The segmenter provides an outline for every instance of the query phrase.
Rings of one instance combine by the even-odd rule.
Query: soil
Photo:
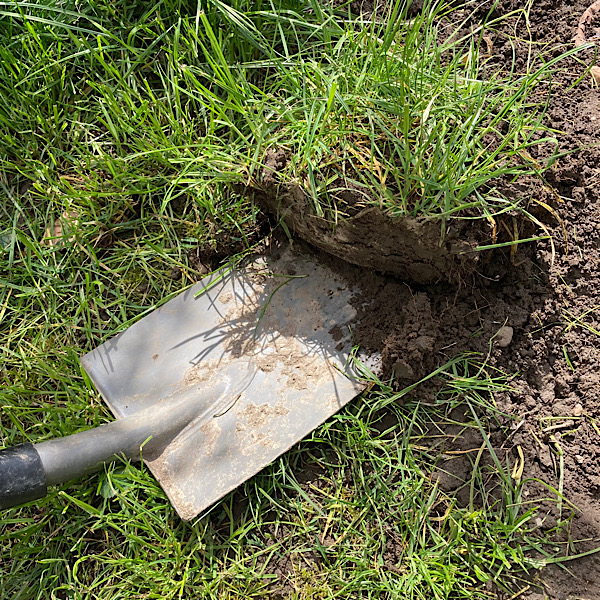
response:
[[[545,175],[547,186],[534,179],[517,184],[552,209],[540,208],[537,213],[552,235],[552,240],[519,246],[516,252],[499,250],[477,263],[470,263],[452,280],[439,282],[438,272],[447,268],[442,256],[421,260],[422,244],[401,231],[407,249],[397,261],[406,270],[406,256],[417,257],[417,264],[403,282],[380,273],[398,271],[372,259],[382,249],[373,245],[363,261],[352,256],[357,234],[349,228],[334,253],[370,269],[356,271],[322,255],[349,277],[360,278],[371,304],[361,307],[354,328],[357,344],[383,355],[383,376],[395,376],[399,387],[415,381],[458,353],[468,351],[489,355],[488,364],[514,375],[510,390],[496,396],[499,409],[509,415],[510,435],[493,441],[507,452],[515,452],[518,446],[524,454],[524,478],[535,478],[559,489],[559,452],[564,458],[563,486],[565,498],[578,508],[569,528],[573,555],[600,546],[600,243],[600,91],[586,71],[594,59],[594,50],[583,50],[578,61],[570,60],[553,81],[554,91],[545,122],[555,129],[560,151],[569,151]],[[528,19],[519,19],[490,34],[493,61],[510,61],[516,51],[518,73],[528,59],[528,45],[514,39],[533,40],[541,48],[563,51],[573,46],[581,17],[591,4],[588,0],[532,0]],[[567,569],[546,567],[529,592],[529,600],[595,600],[600,598],[600,554],[570,561]],[[435,474],[442,489],[455,490],[470,464],[458,453]],[[481,3],[464,27],[479,25],[493,6],[494,18],[523,7],[521,0],[501,0]],[[291,222],[300,237],[308,239],[323,249],[318,236],[329,234],[309,219],[298,218]],[[466,436],[456,438],[452,451],[470,450],[481,442]],[[590,18],[585,34],[594,36],[600,20],[594,13]],[[421,386],[421,398],[434,397],[438,389],[434,384]],[[540,486],[527,488],[532,497],[549,493]],[[558,515],[551,511],[544,527],[551,528]],[[283,205],[295,194],[296,203],[305,200],[289,189]],[[469,16],[466,10],[455,15],[456,23]],[[284,157],[272,156],[273,172]]]
[[[285,151],[267,153],[261,179],[262,187],[254,192],[254,198],[261,206],[282,219],[295,234],[307,242],[348,262],[382,272],[400,276],[417,284],[426,284],[441,280],[456,282],[473,273],[478,265],[479,258],[475,248],[479,245],[490,242],[490,233],[481,221],[475,227],[472,222],[458,221],[446,234],[440,245],[442,231],[440,221],[407,217],[392,219],[376,207],[361,208],[348,218],[338,222],[334,228],[328,220],[314,214],[310,200],[298,184],[283,184],[277,174],[285,169],[287,159]],[[351,206],[360,204],[361,194],[347,189],[345,203]]]

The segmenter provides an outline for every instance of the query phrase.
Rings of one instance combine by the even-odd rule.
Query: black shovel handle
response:
[[[43,497],[47,494],[46,474],[39,454],[33,444],[27,443],[0,451],[0,509],[8,508],[29,502]]]
[[[149,415],[144,411],[82,432],[32,445],[28,443],[0,450],[0,509],[10,508],[44,497],[47,492],[47,486],[57,485],[94,472],[120,456],[129,459],[139,459],[142,446],[149,441],[147,451],[166,445],[191,419],[190,411],[175,408],[170,416],[159,410],[156,415]]]
[[[191,415],[180,409],[167,419],[165,413],[158,410],[158,415],[149,415],[145,411],[75,434],[42,442],[34,445],[28,443],[0,450],[0,509],[10,508],[44,497],[49,486],[65,483],[76,478],[92,473],[120,456],[129,459],[139,459],[142,446],[149,440],[148,451],[165,444],[190,421]]]

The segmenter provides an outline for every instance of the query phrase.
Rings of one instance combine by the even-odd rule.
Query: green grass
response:
[[[514,589],[525,586],[524,569],[533,572],[540,566],[531,553],[544,545],[534,524],[535,508],[524,505],[520,496],[526,483],[510,478],[510,465],[490,446],[484,460],[479,456],[463,486],[470,489],[471,503],[462,507],[431,480],[446,439],[430,432],[452,420],[464,430],[480,431],[486,441],[487,417],[469,415],[469,406],[479,406],[479,415],[493,392],[505,388],[505,380],[464,359],[456,359],[437,373],[448,382],[435,408],[410,400],[406,393],[396,394],[379,381],[376,390],[347,408],[201,518],[189,524],[180,521],[158,485],[143,467],[117,463],[101,474],[52,493],[34,507],[5,512],[0,538],[3,557],[2,597],[10,598],[201,598],[271,597],[275,589],[292,598],[489,598],[485,584],[492,581]],[[86,401],[88,393],[78,374],[75,356],[62,367]],[[27,421],[36,417],[19,407],[6,412]],[[43,429],[52,429],[53,415],[44,409]],[[493,421],[494,409],[488,404],[488,415]]]
[[[110,418],[101,400],[84,375],[77,358],[156,308],[202,275],[195,253],[222,257],[247,250],[260,240],[258,210],[244,190],[259,186],[260,166],[269,148],[284,149],[289,158],[284,180],[301,185],[314,202],[314,210],[333,220],[344,217],[343,191],[350,187],[393,214],[427,214],[438,218],[490,216],[522,205],[493,191],[496,179],[542,169],[527,154],[545,135],[539,125],[543,110],[530,107],[533,85],[548,76],[551,62],[524,74],[507,70],[485,77],[480,34],[436,44],[443,5],[427,4],[423,16],[411,21],[399,11],[391,26],[351,20],[347,12],[327,13],[318,2],[214,2],[196,5],[170,0],[155,3],[46,0],[42,3],[0,2],[0,443],[38,442],[101,424]],[[269,597],[275,588],[291,598],[490,598],[489,582],[517,590],[525,570],[534,571],[543,563],[533,560],[551,552],[533,521],[535,507],[523,502],[524,482],[513,476],[515,457],[499,451],[492,394],[506,386],[506,377],[457,358],[435,374],[447,382],[433,407],[420,403],[418,388],[397,393],[368,373],[373,389],[190,525],[180,521],[146,468],[120,462],[91,477],[54,490],[38,504],[2,513],[0,525],[0,597],[5,598],[226,598]],[[462,431],[477,431],[481,441],[461,488],[468,502],[439,489],[434,476],[444,459],[444,423],[457,421]],[[56,222],[64,215],[62,236],[51,240]]]
[[[0,164],[6,181],[32,184],[32,192],[43,197],[93,198],[104,204],[135,202],[138,197],[155,198],[161,214],[174,201],[193,201],[202,219],[212,219],[231,232],[252,216],[252,210],[240,198],[238,186],[260,187],[260,167],[269,149],[284,150],[288,158],[282,181],[301,186],[313,202],[314,212],[336,222],[350,211],[343,194],[353,190],[359,206],[377,205],[392,215],[424,215],[442,219],[485,217],[515,209],[527,212],[526,200],[504,197],[496,182],[545,169],[529,154],[535,146],[556,144],[541,125],[545,104],[532,94],[536,84],[550,78],[553,66],[563,57],[540,57],[527,72],[516,72],[514,65],[493,66],[486,56],[482,36],[493,31],[493,22],[463,37],[447,35],[443,18],[448,9],[443,2],[426,2],[422,14],[410,20],[401,5],[394,6],[388,25],[353,19],[341,8],[336,15],[315,2],[248,3],[212,1],[203,7],[163,1],[153,5],[97,2],[76,9],[67,2],[1,4],[0,11],[5,42],[0,51]]]
[[[230,58],[220,53],[221,43],[207,19],[202,22],[210,45],[209,54],[214,55],[213,74],[233,107],[236,97],[244,98],[243,120],[233,108],[231,117],[243,143],[248,140],[247,155],[259,162],[266,149],[284,150],[289,158],[282,181],[300,185],[313,201],[315,213],[336,222],[349,213],[344,194],[350,190],[359,196],[358,206],[377,205],[391,215],[486,217],[524,206],[494,190],[494,181],[541,170],[528,153],[536,145],[557,143],[550,137],[541,137],[544,107],[529,98],[534,85],[549,76],[555,59],[528,73],[515,73],[512,65],[487,66],[480,31],[459,40],[456,35],[441,43],[445,4],[426,2],[421,15],[409,20],[398,4],[390,15],[388,25],[366,22],[341,23],[325,14],[305,42],[306,33],[296,31],[294,17],[268,15],[280,26],[277,40],[247,22],[245,34],[267,50],[267,56],[255,62],[230,65]],[[257,87],[254,82],[257,68],[268,69],[267,86]]]
[[[471,502],[464,507],[437,487],[432,479],[441,450],[442,423],[462,412],[461,428],[485,431],[494,414],[490,393],[504,389],[506,378],[456,359],[436,374],[447,381],[436,407],[420,405],[417,393],[397,393],[365,372],[376,386],[369,395],[359,399],[276,462],[191,524],[181,522],[147,469],[119,462],[100,474],[52,490],[48,497],[32,506],[3,512],[0,533],[2,559],[1,596],[8,598],[215,598],[268,597],[282,585],[290,598],[394,597],[401,588],[404,598],[486,598],[486,580],[514,587],[510,578],[538,568],[527,551],[542,545],[532,521],[534,510],[521,502],[522,483],[511,480],[504,457],[476,462],[465,482]],[[140,220],[130,223],[128,232],[96,259],[74,240],[59,247],[37,246],[26,233],[43,230],[43,218],[17,227],[18,237],[1,254],[2,272],[7,274],[1,295],[3,388],[0,392],[2,440],[5,445],[68,434],[106,421],[107,411],[82,374],[77,356],[127,325],[186,284],[170,279],[167,267],[178,262],[177,248],[169,250],[169,220],[163,219],[149,246]],[[84,241],[95,226],[83,218],[78,233]],[[469,415],[469,405],[476,406],[483,422]],[[138,289],[140,281],[149,284],[143,295]]]

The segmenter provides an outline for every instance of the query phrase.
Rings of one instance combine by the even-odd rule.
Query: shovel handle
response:
[[[29,502],[44,497],[47,491],[45,470],[38,452],[32,444],[26,443],[0,451],[0,509],[8,508]]]
[[[10,508],[44,497],[48,486],[64,483],[95,471],[120,456],[130,459],[139,459],[142,446],[150,439],[155,444],[149,444],[149,450],[157,446],[163,446],[193,419],[193,407],[166,406],[169,411],[159,409],[152,415],[145,411],[75,434],[42,442],[34,445],[28,443],[0,450],[0,509]]]
[[[42,498],[46,495],[48,486],[62,483],[95,471],[120,456],[131,459],[139,457],[140,449],[145,440],[151,437],[152,423],[148,426],[135,415],[79,433],[33,445],[28,443],[0,450],[0,509],[9,508]]]
[[[150,439],[149,449],[163,446],[193,419],[193,407],[166,406],[169,411],[159,409],[152,415],[145,411],[75,434],[34,444],[26,443],[0,450],[0,509],[10,508],[44,497],[48,486],[64,483],[95,471],[120,456],[129,459],[139,459],[142,446]]]
[[[119,455],[131,458],[138,456],[144,435],[149,436],[148,431],[131,418],[117,421],[80,433],[36,444],[26,443],[0,450],[0,510],[17,506],[45,497],[48,486],[66,482],[77,477],[93,472]]]

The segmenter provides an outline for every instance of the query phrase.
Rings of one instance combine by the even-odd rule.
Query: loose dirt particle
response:
[[[278,404],[274,406],[264,403],[259,405],[250,403],[240,412],[240,416],[246,418],[249,427],[256,428],[261,428],[274,417],[284,416],[288,414],[289,410],[285,406]]]
[[[514,331],[512,327],[508,326],[503,326],[498,332],[495,340],[498,346],[502,348],[509,346],[512,340]]]
[[[206,422],[200,429],[204,437],[205,443],[204,449],[207,456],[211,455],[214,448],[221,432],[221,428],[218,424],[216,419],[213,419]]]

